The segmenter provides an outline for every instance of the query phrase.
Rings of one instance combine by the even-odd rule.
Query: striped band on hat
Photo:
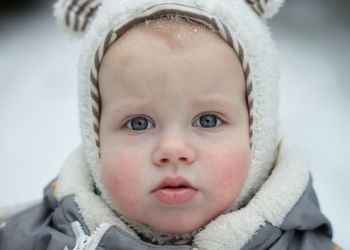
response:
[[[247,4],[249,4],[255,13],[261,17],[266,19],[271,18],[276,14],[277,14],[279,10],[284,3],[284,0],[245,0]]]
[[[217,18],[201,10],[180,4],[158,4],[147,9],[136,18],[132,20],[114,28],[107,33],[101,41],[95,54],[94,61],[90,70],[90,91],[92,107],[93,121],[93,127],[95,135],[95,140],[97,148],[100,148],[99,131],[99,126],[101,114],[101,103],[98,79],[99,70],[102,60],[108,49],[112,44],[128,30],[136,24],[140,23],[148,19],[153,19],[169,15],[177,15],[182,16],[190,20],[203,24],[209,28],[214,30],[219,33],[224,40],[233,48],[237,55],[243,68],[246,84],[246,94],[249,116],[249,125],[250,147],[252,147],[252,142],[253,132],[252,128],[253,120],[253,109],[254,105],[253,98],[253,89],[251,69],[246,56],[243,46],[234,34]]]
[[[101,4],[101,0],[72,0],[70,1],[66,0],[63,7],[65,15],[64,16],[64,25],[69,29],[75,32],[84,32],[89,24],[92,20],[97,10]]]
[[[262,16],[263,15],[267,4],[268,4],[269,0],[246,0],[247,3],[251,5],[254,11],[260,16]]]

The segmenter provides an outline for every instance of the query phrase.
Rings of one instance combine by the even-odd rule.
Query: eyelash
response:
[[[135,131],[143,131],[147,129],[152,129],[156,127],[156,126],[153,120],[147,116],[145,115],[136,115],[126,119],[126,120],[123,124],[122,128],[124,128]],[[225,122],[221,117],[219,114],[215,113],[207,112],[209,113],[202,113],[196,116],[196,117],[192,123],[192,126],[206,129],[207,128],[215,128],[221,125]],[[201,117],[206,115],[211,116],[215,116],[216,120],[217,118],[217,124],[214,126],[216,127],[203,127],[197,124],[198,125],[194,125],[198,122],[199,122]],[[130,125],[130,124],[134,118],[144,118],[148,122],[147,128],[141,130],[133,129]],[[154,127],[150,128],[148,125],[150,124]]]

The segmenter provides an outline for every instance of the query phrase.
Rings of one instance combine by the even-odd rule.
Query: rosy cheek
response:
[[[236,149],[230,150],[224,149],[222,150],[218,150],[215,152],[211,152],[208,156],[208,160],[210,168],[211,176],[210,178],[213,186],[215,186],[218,192],[227,191],[228,195],[232,195],[232,191],[235,196],[239,194],[240,190],[242,187],[246,178],[248,170],[249,158],[249,151],[242,149]]]
[[[124,152],[116,154],[110,157],[106,156],[105,159],[102,155],[102,169],[103,179],[107,190],[109,194],[118,207],[124,211],[135,206],[135,194],[137,194],[137,190],[138,188],[137,184],[140,183],[140,174],[138,170],[140,160],[133,154]]]

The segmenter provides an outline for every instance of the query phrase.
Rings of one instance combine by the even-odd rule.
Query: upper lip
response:
[[[152,191],[153,192],[160,189],[167,188],[178,188],[191,188],[195,189],[190,183],[189,181],[182,177],[167,177],[163,179]]]

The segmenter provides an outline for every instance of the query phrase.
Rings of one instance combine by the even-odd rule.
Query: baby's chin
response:
[[[156,231],[163,233],[172,234],[176,235],[179,234],[184,234],[193,232],[199,229],[204,226],[210,221],[206,218],[196,218],[188,216],[183,216],[183,218],[170,218],[153,221],[148,222],[147,224]]]

